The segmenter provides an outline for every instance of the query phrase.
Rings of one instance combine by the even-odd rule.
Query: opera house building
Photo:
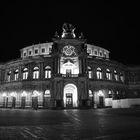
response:
[[[62,32],[61,36],[56,33],[51,42],[37,44],[26,47],[20,50],[21,58],[4,63],[0,63],[0,108],[46,108],[55,109],[72,108],[108,108],[106,107],[115,108],[128,108],[138,106],[140,105],[140,67],[129,67],[119,62],[110,59],[109,54],[110,52],[106,49],[92,44],[88,44],[82,33],[77,37],[74,32],[75,28],[70,24],[64,23],[62,28]]]

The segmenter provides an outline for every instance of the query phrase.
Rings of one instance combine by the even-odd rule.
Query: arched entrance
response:
[[[38,91],[34,90],[32,96],[32,108],[34,109],[38,109],[38,98],[39,94]]]
[[[26,104],[26,100],[27,94],[24,90],[21,95],[21,108],[25,108]]]
[[[99,90],[97,91],[96,91],[94,95],[95,101],[95,106],[97,106],[99,108],[103,108],[105,105],[105,95],[104,90]]]
[[[65,84],[63,96],[64,106],[65,107],[69,108],[70,106],[70,108],[73,107],[78,107],[78,100],[77,87],[73,84],[67,84],[66,86]]]

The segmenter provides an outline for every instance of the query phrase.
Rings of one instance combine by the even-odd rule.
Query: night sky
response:
[[[45,3],[40,0],[36,1],[30,1],[30,3],[27,1],[16,1],[12,0],[8,2],[1,3],[0,12],[0,22],[1,20],[0,31],[1,36],[0,39],[0,62],[6,62],[20,57],[20,49],[33,44],[44,43],[48,40],[50,42],[56,30],[60,35],[62,32],[62,26],[64,22],[72,23],[76,28],[75,32],[78,37],[82,31],[87,41],[87,42],[104,48],[110,50],[110,58],[117,61],[127,65],[140,65],[139,52],[140,43],[139,42],[139,16],[139,3],[132,3],[128,2],[124,3],[110,0],[101,1],[101,0],[91,3],[92,2],[85,3],[80,1],[76,3],[71,1],[60,2],[51,2]]]

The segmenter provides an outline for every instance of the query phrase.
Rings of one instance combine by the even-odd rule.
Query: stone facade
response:
[[[52,39],[52,42],[46,43],[38,44],[21,49],[21,58],[16,60],[11,61],[0,65],[0,107],[7,108],[51,108],[91,108],[104,107],[123,108],[137,106],[140,104],[140,67],[128,67],[122,64],[115,61],[109,59],[109,51],[103,48],[94,45],[88,44],[81,34],[78,38],[74,33],[74,27],[69,24],[65,24],[63,27],[63,32],[60,38],[58,34]]]

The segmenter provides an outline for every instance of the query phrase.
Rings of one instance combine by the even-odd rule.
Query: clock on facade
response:
[[[63,53],[67,56],[75,55],[76,53],[75,52],[75,48],[72,46],[68,45],[63,48]]]

